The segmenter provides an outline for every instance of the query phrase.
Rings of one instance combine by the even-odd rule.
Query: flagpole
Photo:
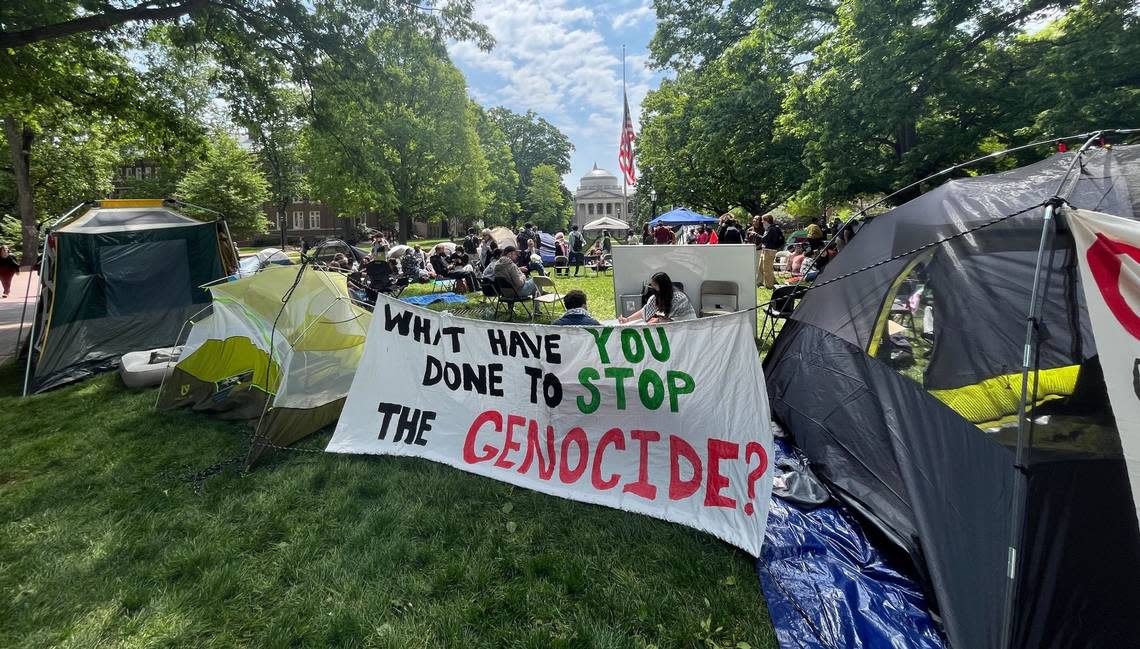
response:
[[[622,62],[623,84],[623,108],[622,129],[624,139],[625,121],[625,116],[624,109],[627,105],[626,90],[626,79],[625,46],[623,43],[622,48]],[[623,215],[626,219],[630,218],[628,212],[628,199],[627,194],[628,174],[622,172],[623,182],[623,202],[622,207],[623,211]]]

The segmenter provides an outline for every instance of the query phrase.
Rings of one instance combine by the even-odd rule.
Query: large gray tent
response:
[[[201,287],[236,270],[236,253],[221,221],[201,222],[183,214],[172,204],[157,200],[104,200],[88,205],[58,223],[47,236],[26,384],[32,392],[39,392],[116,367],[123,353],[175,344],[186,319],[210,305],[210,295]]]
[[[849,245],[826,268],[781,332],[764,364],[773,411],[839,498],[910,555],[937,607],[952,646],[973,649],[1000,647],[1007,627],[1015,647],[1122,647],[1140,644],[1140,537],[1122,455],[1084,305],[1073,239],[1060,216],[1042,261],[1038,355],[1030,444],[1025,463],[1018,467],[1015,452],[1027,315],[1046,203],[1060,187],[1076,154],[1066,152],[1022,168],[994,175],[954,180],[865,224]],[[1063,194],[1071,205],[1135,219],[1140,213],[1140,145],[1085,151]],[[1012,571],[1014,596],[1007,612],[1006,597]]]

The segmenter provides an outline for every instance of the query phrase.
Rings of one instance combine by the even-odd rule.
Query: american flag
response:
[[[633,128],[627,99],[623,92],[624,110],[624,117],[619,150],[619,168],[623,172],[626,184],[636,185],[636,175],[634,161],[633,143],[636,138]]]

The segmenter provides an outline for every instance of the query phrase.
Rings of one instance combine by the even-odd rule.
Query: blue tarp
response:
[[[918,585],[910,578],[886,565],[883,558],[870,543],[853,518],[832,501],[810,511],[773,496],[761,555],[756,564],[772,621],[782,648],[877,649],[885,646],[903,649],[945,649],[946,645],[928,611],[926,601]],[[774,465],[780,458],[796,452],[782,440],[776,440]]]
[[[698,225],[707,223],[711,225],[718,223],[718,218],[700,214],[684,208],[676,208],[657,217],[649,222],[651,227],[657,227],[660,223],[669,226]]]
[[[419,306],[427,306],[436,302],[442,302],[446,304],[461,303],[467,302],[466,297],[452,292],[445,292],[443,293],[437,293],[401,298],[402,301]]]

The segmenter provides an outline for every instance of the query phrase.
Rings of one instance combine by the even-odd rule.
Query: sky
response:
[[[520,113],[533,110],[564,132],[574,145],[570,173],[562,179],[571,192],[577,189],[580,177],[590,171],[594,163],[620,177],[617,159],[622,117],[622,45],[626,45],[626,80],[628,97],[635,130],[639,135],[640,104],[647,93],[658,85],[663,73],[649,69],[647,47],[656,26],[651,0],[612,0],[600,3],[577,0],[476,0],[475,18],[487,26],[497,43],[491,52],[483,52],[470,42],[451,43],[448,47],[452,59],[466,77],[470,97],[487,108],[501,105]]]

